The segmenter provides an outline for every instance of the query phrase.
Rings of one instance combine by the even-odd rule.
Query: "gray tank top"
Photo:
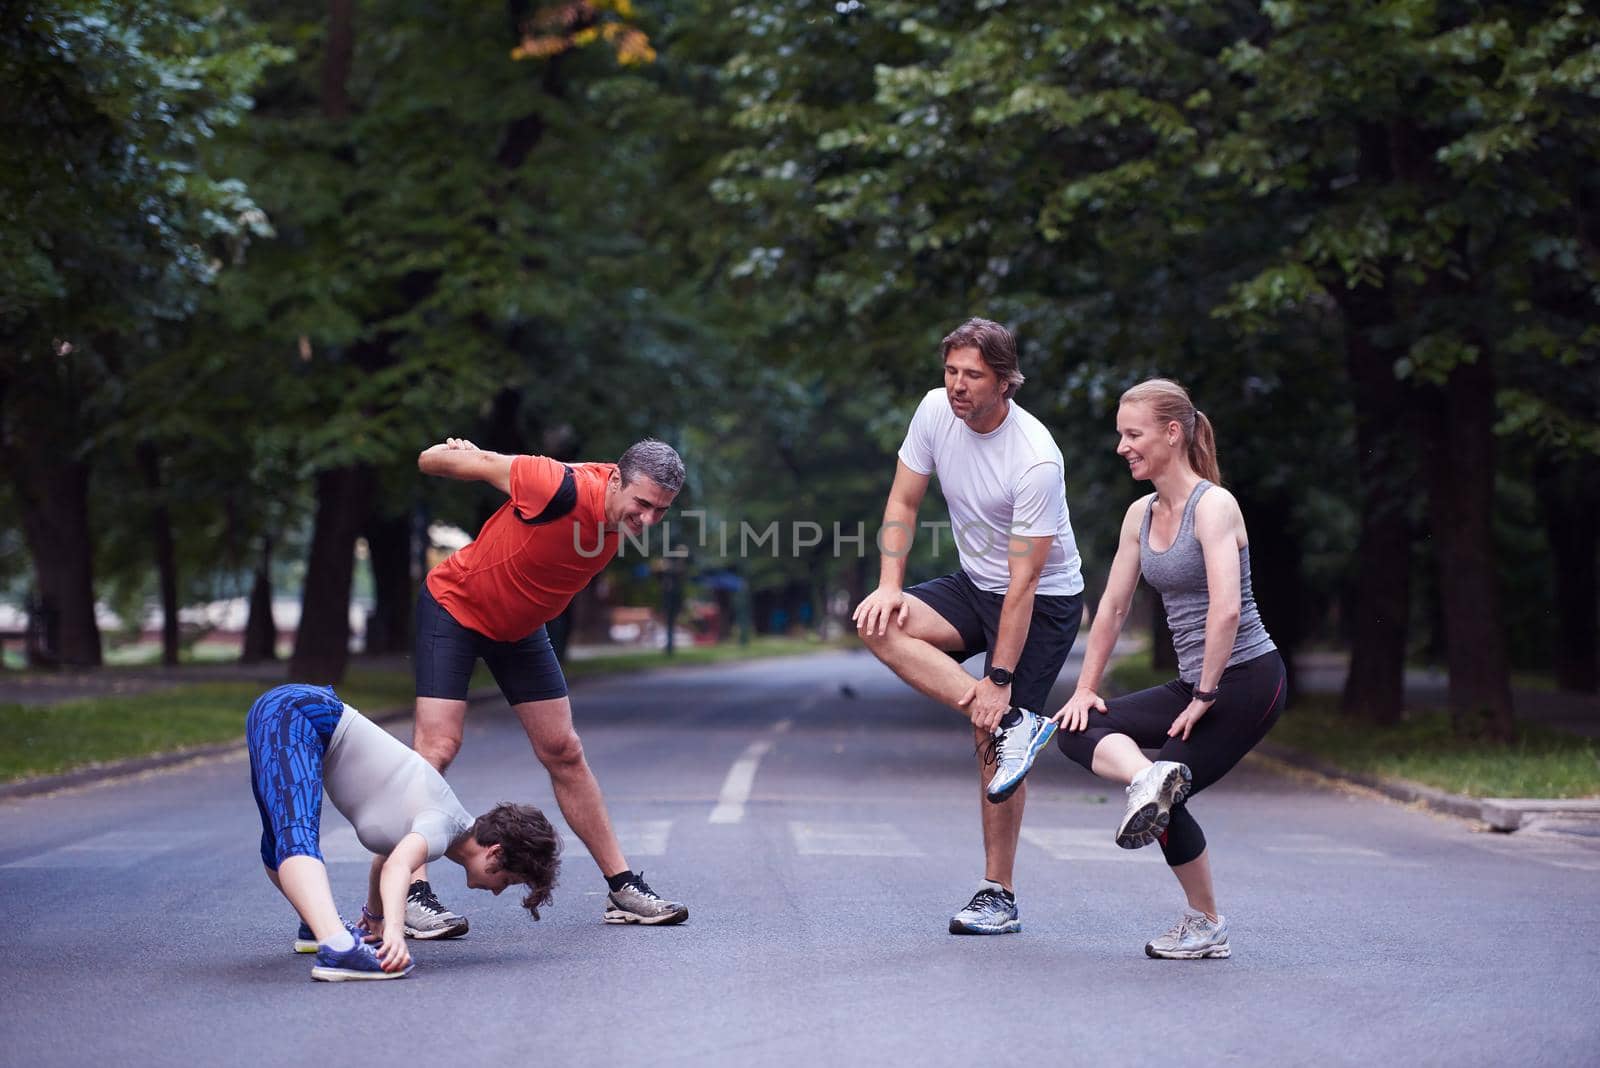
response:
[[[1209,597],[1203,552],[1194,532],[1195,512],[1199,499],[1213,484],[1201,479],[1187,500],[1176,537],[1167,551],[1156,551],[1150,546],[1149,535],[1155,494],[1150,498],[1140,529],[1140,559],[1142,576],[1161,596],[1182,679],[1192,684],[1198,683],[1203,665]],[[1240,584],[1241,600],[1239,624],[1227,667],[1244,662],[1277,648],[1262,624],[1253,598],[1248,545],[1240,549]]]

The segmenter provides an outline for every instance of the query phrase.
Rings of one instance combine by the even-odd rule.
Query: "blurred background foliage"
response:
[[[1455,730],[1508,736],[1513,670],[1540,671],[1570,690],[1595,691],[1600,403],[1600,20],[1578,3],[1128,2],[813,0],[608,2],[50,0],[0,11],[0,456],[0,582],[51,621],[54,662],[93,666],[103,657],[94,604],[161,604],[167,658],[179,659],[178,606],[219,597],[250,597],[245,658],[274,655],[263,619],[274,589],[292,584],[303,606],[290,675],[334,679],[344,673],[358,539],[371,569],[370,651],[406,651],[424,530],[441,521],[473,531],[496,503],[484,488],[423,482],[415,453],[450,434],[499,450],[607,460],[646,433],[679,446],[689,465],[686,580],[708,598],[742,583],[756,630],[836,622],[876,577],[873,537],[908,414],[939,378],[938,339],[972,314],[1005,321],[1018,334],[1027,381],[1018,399],[1057,434],[1092,600],[1104,579],[1119,516],[1138,492],[1113,452],[1116,396],[1154,373],[1182,380],[1217,427],[1224,478],[1245,506],[1263,615],[1282,646],[1348,649],[1347,714],[1387,723],[1401,714],[1404,666],[1424,660],[1448,669]],[[778,522],[779,550],[722,551],[716,530]],[[652,570],[622,559],[611,584],[622,599],[654,598]],[[953,568],[921,542],[914,577]]]

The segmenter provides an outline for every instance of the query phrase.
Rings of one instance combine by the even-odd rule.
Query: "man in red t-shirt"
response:
[[[549,773],[560,811],[600,868],[610,887],[604,919],[607,923],[675,924],[687,919],[687,907],[661,898],[628,865],[613,831],[603,797],[574,730],[565,679],[544,626],[616,555],[624,529],[635,536],[662,519],[683,485],[686,471],[676,451],[651,438],[631,446],[617,463],[563,463],[535,455],[508,456],[479,449],[468,440],[451,438],[420,453],[417,466],[425,474],[468,481],[486,481],[510,499],[484,524],[476,539],[432,569],[419,593],[415,666],[417,693],[413,748],[442,773],[456,756],[462,739],[468,687],[477,660],[483,659],[524,726],[536,755]],[[465,933],[469,923],[440,904],[420,869],[408,891],[406,935],[420,939],[455,937]]]

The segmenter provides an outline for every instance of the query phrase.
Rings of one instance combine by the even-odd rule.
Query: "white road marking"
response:
[[[4,864],[6,868],[56,869],[123,868],[130,867],[159,853],[190,844],[206,837],[203,833],[176,833],[153,831],[109,832]]]
[[[1376,849],[1355,845],[1326,835],[1311,833],[1273,835],[1274,844],[1266,844],[1260,847],[1266,852],[1300,855],[1314,859],[1322,857],[1365,858],[1391,859],[1388,854]]]
[[[1125,850],[1116,845],[1111,831],[1107,829],[1051,828],[1038,829],[1024,827],[1021,832],[1022,839],[1043,850],[1054,859],[1074,861],[1113,861],[1136,860],[1142,857],[1161,856],[1159,848],[1149,847],[1138,850]]]
[[[791,835],[797,852],[802,855],[897,857],[919,857],[924,855],[896,826],[886,823],[819,823],[790,821]]]
[[[631,858],[640,856],[657,857],[666,853],[673,820],[645,820],[615,823],[613,829],[623,853]],[[565,851],[587,851],[582,841],[568,829],[563,834]]]
[[[745,810],[761,760],[773,747],[774,739],[764,738],[751,743],[731,767],[722,786],[717,803],[710,815],[709,822],[713,824],[735,824],[742,821]],[[792,722],[785,718],[773,726],[771,734],[786,733]]]

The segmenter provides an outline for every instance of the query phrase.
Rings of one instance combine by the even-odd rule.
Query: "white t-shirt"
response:
[[[1080,593],[1084,588],[1079,557],[1065,499],[1063,458],[1050,433],[1039,420],[1011,401],[1003,424],[987,434],[978,434],[954,413],[942,387],[931,390],[918,405],[898,458],[917,474],[937,475],[949,512],[962,568],[978,588],[998,595],[1007,592],[1010,583],[1008,552],[1010,535],[1054,538],[1037,586],[1038,595],[1061,596]]]
[[[324,788],[332,804],[350,820],[362,845],[374,853],[387,856],[409,832],[417,832],[427,840],[429,862],[440,858],[453,841],[469,830],[474,822],[441,775],[418,754],[347,704],[324,756]]]

